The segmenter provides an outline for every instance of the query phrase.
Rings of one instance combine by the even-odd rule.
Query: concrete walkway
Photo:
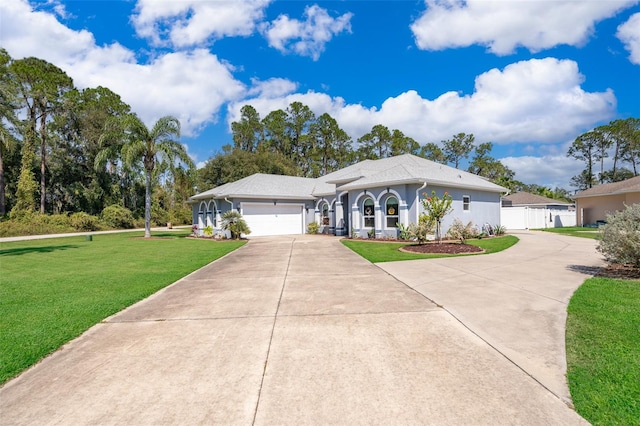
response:
[[[144,228],[138,228],[136,229],[125,229],[102,231],[94,231],[78,232],[59,234],[48,234],[34,235],[10,237],[4,237],[0,238],[0,243],[33,240],[48,239],[66,237],[86,236],[90,235],[111,234],[131,232],[144,232]],[[166,232],[177,231],[191,228],[191,226],[177,226],[170,229],[166,227],[152,227],[150,232]]]
[[[568,302],[576,289],[605,263],[596,251],[597,241],[542,232],[521,232],[513,234],[520,238],[520,243],[510,249],[496,254],[463,258],[448,258],[378,264],[381,268],[444,308],[474,333],[491,345],[560,398],[570,404],[571,400],[566,378],[565,328]]]
[[[517,364],[478,330],[484,323],[472,316],[470,329],[458,320],[462,312],[447,312],[402,282],[343,247],[337,238],[318,236],[260,238],[96,326],[0,389],[0,425],[29,424],[247,424],[587,424],[542,381]],[[497,259],[504,273],[503,282],[511,280],[514,290],[523,276],[539,275],[538,282],[552,290],[557,280],[546,264],[564,268],[560,250],[532,270],[526,270],[527,257],[544,256],[545,250],[530,247],[526,236],[521,249],[512,248],[504,254],[454,259],[447,265],[438,264],[449,280],[469,290],[471,304],[492,306],[494,297],[478,297],[477,282],[487,288],[489,279],[460,270],[456,265],[469,264],[471,270],[480,272]],[[433,264],[420,261],[385,266],[401,272],[410,266],[416,272],[400,277],[418,288],[421,277],[431,276],[430,283],[438,280]],[[574,248],[584,256],[575,266],[592,266],[589,240],[578,240]],[[522,327],[509,321],[498,326],[500,314],[490,323],[499,328]],[[568,298],[569,290],[551,291],[558,301]],[[563,244],[564,239],[547,235],[551,245]],[[506,304],[497,309],[520,309]],[[573,271],[577,278],[587,276]]]

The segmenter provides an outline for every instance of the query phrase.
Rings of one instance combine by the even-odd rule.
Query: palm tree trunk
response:
[[[152,170],[146,170],[146,174],[145,197],[145,238],[150,238],[151,236],[150,230],[151,210],[151,192]]]

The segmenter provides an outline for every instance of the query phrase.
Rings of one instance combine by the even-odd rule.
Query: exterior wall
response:
[[[229,199],[229,203],[224,199],[216,199],[200,200],[192,204],[192,215],[193,225],[198,225],[198,234],[202,236],[204,227],[211,225],[215,232],[221,232],[227,237],[231,236],[228,231],[222,231],[220,227],[222,214],[232,209],[238,211],[243,214],[242,207],[243,203],[258,203],[273,204],[273,201],[269,200],[252,198],[244,198],[240,199]],[[311,200],[278,200],[277,203],[288,204],[299,204],[304,205],[303,215],[304,223],[304,231],[306,234],[308,224],[315,221],[315,208],[316,202]],[[211,214],[211,218],[201,215],[200,210],[203,203],[207,205],[213,200],[217,209]]]
[[[621,195],[608,195],[592,197],[580,198],[576,199],[576,205],[577,225],[582,226],[596,223],[598,221],[602,221],[606,220],[606,216],[624,208],[624,204],[626,200],[626,196],[623,194]]]
[[[410,224],[409,209],[407,202],[408,185],[397,185],[381,188],[375,188],[364,190],[355,190],[349,192],[350,229],[348,234],[362,238],[396,238],[398,234],[398,230],[397,226],[387,226],[387,219],[390,217],[393,222],[405,225]],[[367,198],[372,199],[374,203],[374,227],[365,226],[365,222],[363,208],[363,203]],[[386,203],[389,197],[395,197],[398,202],[398,210],[394,216],[389,216],[386,207]]]
[[[370,234],[376,238],[397,238],[398,228],[394,226],[387,226],[387,218],[405,226],[418,221],[419,214],[423,212],[420,200],[424,198],[423,193],[430,194],[433,189],[439,197],[447,190],[453,199],[453,212],[446,216],[443,221],[442,231],[443,236],[457,217],[465,224],[470,221],[479,227],[486,223],[493,225],[500,224],[500,194],[474,190],[450,189],[441,187],[413,185],[393,185],[395,186],[350,191],[313,200],[277,200],[280,204],[303,204],[304,231],[306,234],[308,223],[317,222],[321,224],[319,232],[338,235],[354,235],[366,239]],[[225,200],[221,199],[200,200],[192,204],[193,224],[198,226],[198,232],[201,236],[203,228],[210,224],[214,228],[214,232],[222,232],[220,228],[221,216],[231,209],[242,211],[242,203],[274,203],[270,200],[246,198]],[[374,201],[374,227],[364,227],[363,202],[367,197]],[[398,199],[398,210],[397,215],[390,216],[385,208],[387,199],[392,196]],[[329,225],[322,224],[321,207],[326,202],[329,206]],[[215,206],[210,216],[201,214],[201,205],[209,206],[211,201],[215,201]],[[470,211],[463,211],[463,196],[470,196]]]
[[[576,213],[577,217],[576,221],[578,226],[594,224],[598,221],[605,221],[607,215],[623,210],[625,205],[640,204],[640,192],[634,192],[625,194],[613,195],[608,195],[580,198],[576,199]]]
[[[437,196],[441,197],[446,190],[453,199],[452,203],[453,211],[444,218],[442,224],[442,233],[443,237],[456,218],[464,224],[471,222],[480,230],[484,224],[489,224],[493,226],[500,224],[501,195],[502,194],[475,190],[438,187],[429,185],[420,192],[420,199],[424,199],[423,192],[430,196],[432,190],[435,190]],[[463,196],[469,196],[470,200],[469,211],[463,210]],[[418,211],[423,214],[422,205],[420,203]]]

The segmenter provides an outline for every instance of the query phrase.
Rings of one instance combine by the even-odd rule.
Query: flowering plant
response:
[[[191,230],[192,230],[192,234],[197,237],[198,235],[198,225],[193,224]]]
[[[421,202],[424,209],[430,219],[434,221],[436,225],[435,234],[436,239],[440,244],[441,238],[441,222],[443,218],[453,210],[452,205],[452,198],[446,190],[441,199],[437,196],[435,191],[432,191],[431,196],[427,196],[427,194],[423,193],[424,198]]]

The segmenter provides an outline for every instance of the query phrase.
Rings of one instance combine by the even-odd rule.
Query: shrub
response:
[[[429,235],[433,234],[436,224],[435,220],[426,214],[420,214],[418,224],[412,223],[408,226],[407,231],[408,238],[416,241],[420,244],[427,243]]]
[[[168,211],[156,203],[152,203],[151,210],[151,223],[156,226],[165,226],[170,220],[170,216]]]
[[[401,223],[397,223],[398,229],[398,238],[401,240],[410,240],[411,238],[410,226],[411,225],[407,226]]]
[[[112,205],[105,208],[102,212],[102,219],[106,225],[112,228],[123,229],[129,229],[135,227],[135,221],[132,212],[128,209],[122,206],[118,205]]]
[[[71,215],[70,218],[71,224],[76,230],[83,231],[95,231],[101,229],[100,223],[98,218],[83,212],[79,212]]]
[[[193,215],[192,210],[189,206],[181,205],[170,210],[169,217],[170,221],[175,225],[191,224],[193,219],[192,216]]]
[[[506,232],[506,227],[502,225],[495,225],[494,228],[494,234],[497,236],[501,236],[505,234]]]
[[[607,215],[607,223],[599,228],[600,234],[600,241],[597,248],[604,256],[608,263],[616,263],[640,267],[640,204],[635,204],[631,206],[625,206],[625,209],[612,215]]]
[[[222,214],[221,229],[230,231],[232,238],[239,239],[242,233],[248,235],[251,231],[240,213],[234,210],[230,210]]]
[[[212,237],[213,235],[213,227],[209,225],[204,228],[203,229],[203,233],[205,237]]]
[[[477,238],[479,235],[478,231],[474,225],[471,221],[464,225],[460,220],[456,218],[451,226],[447,232],[447,237],[460,240],[461,243],[464,243],[468,239],[473,238]]]
[[[14,216],[9,220],[0,223],[0,237],[49,234],[73,232],[77,230],[72,226],[70,218],[67,214],[47,215],[34,212],[21,212],[20,215]]]
[[[311,234],[317,234],[319,230],[320,225],[316,222],[312,222],[308,224],[307,229],[308,233]]]

